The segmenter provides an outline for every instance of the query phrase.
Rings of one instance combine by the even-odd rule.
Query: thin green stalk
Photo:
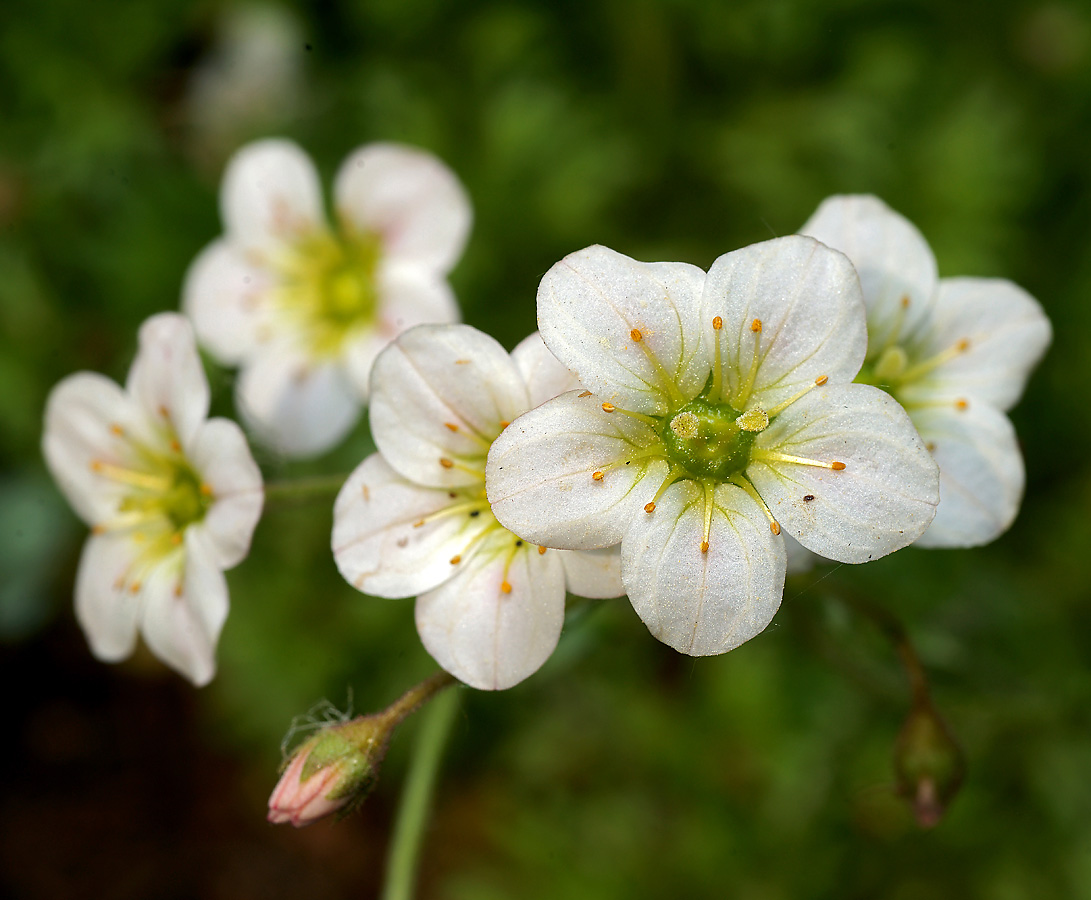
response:
[[[392,840],[388,851],[386,873],[381,900],[413,900],[420,851],[423,841],[424,831],[430,817],[433,793],[443,752],[458,710],[460,697],[457,691],[445,691],[433,701],[424,714],[397,812]]]

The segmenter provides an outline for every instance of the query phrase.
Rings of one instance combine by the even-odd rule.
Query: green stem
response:
[[[392,840],[388,851],[385,881],[380,900],[412,900],[416,881],[418,859],[426,825],[431,811],[431,801],[444,748],[458,709],[460,697],[457,692],[450,691],[437,698],[427,711],[422,722],[397,812]]]
[[[324,499],[336,494],[348,478],[344,474],[334,476],[307,478],[295,480],[266,483],[264,487],[265,499],[267,504],[305,501],[315,499]]]

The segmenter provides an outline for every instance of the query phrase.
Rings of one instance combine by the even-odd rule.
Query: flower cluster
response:
[[[624,586],[635,609],[654,635],[679,651],[700,656],[728,651],[765,629],[780,604],[786,563],[782,529],[811,550],[844,562],[863,563],[908,545],[925,531],[938,503],[938,471],[905,413],[889,395],[874,387],[852,383],[864,359],[867,338],[859,281],[847,257],[809,238],[793,235],[720,256],[708,273],[684,264],[640,263],[600,246],[570,254],[547,273],[538,292],[538,316],[544,342],[589,390],[564,394],[517,419],[494,444],[487,460],[488,494],[499,522],[539,545],[587,550],[620,543]]]
[[[485,493],[485,463],[491,445],[520,413],[580,384],[549,354],[536,333],[522,342],[510,355],[492,338],[468,326],[420,326],[405,333],[378,356],[372,373],[371,426],[379,452],[365,459],[346,482],[335,503],[332,544],[335,560],[345,579],[362,591],[384,597],[417,596],[416,621],[423,644],[440,665],[465,683],[483,690],[511,687],[537,670],[552,653],[563,626],[566,588],[585,597],[602,598],[622,595],[617,551],[563,553],[515,535],[498,524]]]
[[[336,445],[354,424],[368,395],[370,367],[378,352],[398,333],[418,323],[457,321],[459,310],[445,277],[462,252],[472,215],[464,190],[446,166],[424,151],[393,144],[371,144],[351,153],[336,177],[333,193],[338,227],[332,230],[323,215],[320,182],[311,161],[299,147],[285,140],[264,140],[241,149],[229,164],[222,184],[221,203],[226,235],[206,248],[191,266],[184,288],[184,308],[193,321],[199,340],[220,362],[241,367],[237,388],[238,408],[253,432],[290,457],[313,455]]]
[[[176,314],[161,314],[148,320],[140,330],[140,347],[124,388],[103,376],[84,372],[70,376],[52,390],[46,410],[43,451],[52,474],[76,511],[93,528],[82,553],[76,589],[76,613],[96,656],[109,662],[123,659],[133,652],[138,630],[154,653],[199,686],[210,681],[215,671],[215,647],[228,611],[228,593],[223,571],[244,559],[263,504],[262,479],[239,426],[225,419],[208,419],[209,389],[188,322]]]
[[[889,393],[903,406],[940,467],[940,504],[934,521],[917,543],[925,547],[966,547],[989,543],[1009,528],[1017,513],[1025,482],[1024,466],[1015,432],[1005,413],[1018,401],[1029,375],[1051,342],[1051,326],[1037,302],[1018,286],[1004,279],[968,278],[938,278],[936,262],[928,244],[913,225],[873,196],[839,196],[826,199],[801,231],[847,253],[859,273],[867,310],[868,350],[858,381],[876,385]]]

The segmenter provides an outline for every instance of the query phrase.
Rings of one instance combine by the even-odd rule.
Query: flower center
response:
[[[725,481],[745,470],[749,464],[755,435],[768,426],[768,415],[758,407],[742,413],[725,403],[714,403],[698,397],[686,405],[671,417],[659,431],[667,458],[684,469],[695,478],[710,478],[717,481]]]
[[[119,513],[132,515],[144,521],[153,520],[166,521],[170,533],[181,533],[188,527],[203,520],[212,502],[211,493],[186,460],[176,460],[165,457],[159,457],[154,460],[157,470],[154,475],[146,476],[147,483],[145,487],[134,483],[136,489],[122,499],[118,507]]]
[[[345,228],[340,236],[323,229],[301,238],[287,258],[276,261],[281,283],[276,292],[275,307],[291,319],[292,326],[312,352],[321,356],[337,355],[348,337],[361,328],[373,324],[378,306],[377,271],[382,247],[377,236]]]

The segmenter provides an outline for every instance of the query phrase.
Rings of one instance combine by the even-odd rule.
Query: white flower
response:
[[[869,339],[866,359],[857,381],[878,385],[902,404],[940,467],[940,502],[934,522],[916,544],[931,547],[965,547],[989,543],[1009,528],[1019,508],[1025,481],[1024,465],[1014,430],[1005,413],[1019,399],[1029,375],[1051,342],[1051,326],[1035,299],[1013,283],[1002,279],[966,278],[938,279],[936,263],[928,244],[911,223],[873,196],[837,196],[826,199],[801,231],[847,253],[859,272],[867,311]]]
[[[417,596],[416,622],[424,646],[445,670],[478,689],[505,689],[535,672],[553,652],[563,626],[566,588],[586,598],[615,597],[622,593],[617,552],[564,553],[527,543],[499,526],[490,509],[484,486],[485,461],[491,443],[519,413],[579,384],[554,360],[535,333],[510,355],[492,338],[466,325],[420,326],[404,334],[379,355],[374,367],[370,422],[379,452],[365,459],[343,486],[335,504],[332,542],[335,561],[344,578],[361,591],[384,597]]]
[[[308,156],[289,140],[269,139],[247,145],[227,164],[220,197],[226,235],[201,252],[187,274],[183,302],[202,344],[223,363],[242,367],[236,391],[241,414],[258,436],[289,456],[309,456],[334,446],[353,426],[368,395],[368,375],[377,353],[400,332],[419,323],[457,321],[459,310],[445,277],[462,252],[472,216],[465,192],[450,170],[429,153],[395,144],[370,144],[354,152],[342,165],[333,189],[337,228],[331,229],[324,218],[319,178]]]
[[[52,390],[46,411],[43,451],[52,474],[74,509],[93,528],[81,556],[76,586],[76,615],[97,658],[115,662],[132,654],[138,630],[155,654],[199,686],[211,681],[215,668],[215,647],[228,610],[228,593],[223,571],[244,559],[263,505],[262,479],[239,426],[225,419],[207,419],[209,390],[189,323],[177,314],[160,314],[146,321],[140,331],[140,346],[124,388],[104,376],[84,371],[68,377]]]
[[[592,247],[567,256],[547,273],[538,292],[539,323],[545,344],[593,393],[566,393],[519,418],[494,443],[487,466],[488,494],[499,522],[532,543],[587,550],[621,542],[622,579],[637,612],[657,638],[692,656],[729,651],[765,628],[780,604],[786,569],[781,527],[810,549],[843,562],[864,562],[905,546],[921,534],[933,515],[938,493],[936,467],[900,407],[880,389],[851,383],[864,357],[866,337],[859,283],[848,259],[811,239],[793,235],[720,256],[708,274],[686,264],[637,262],[603,247]]]

